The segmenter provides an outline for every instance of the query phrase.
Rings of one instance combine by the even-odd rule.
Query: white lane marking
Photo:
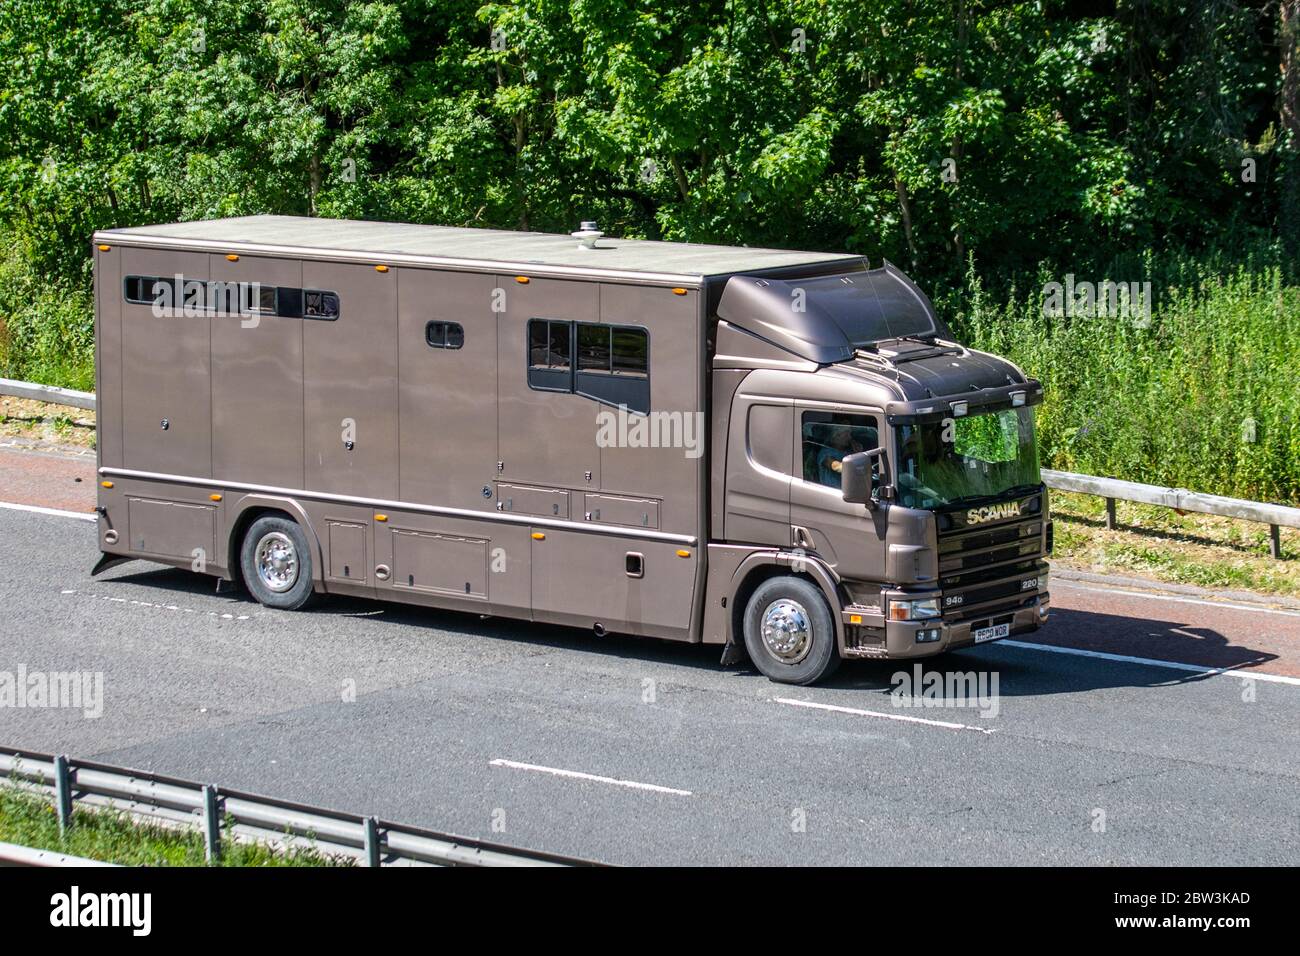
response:
[[[1151,599],[1213,607],[1249,611],[1286,616],[1300,617],[1300,611],[1258,606],[1243,603],[1192,598],[1175,595],[1160,594],[1116,588],[1086,586],[1058,579],[1052,582],[1054,588],[1058,586],[1095,593],[1113,595],[1117,594]]]
[[[175,611],[190,614],[204,614],[224,620],[233,620],[242,621],[251,619],[252,615],[245,614],[235,615],[231,613],[211,610],[204,611],[181,607],[176,605],[150,602],[78,591],[77,589],[62,589],[60,593],[65,596],[76,595],[109,602],[159,610]]]
[[[906,715],[883,712],[879,712],[788,698],[773,698],[778,703],[859,716],[873,717],[904,722],[915,723],[955,730],[970,730],[988,734],[995,733],[994,729],[952,722],[928,719]]]
[[[1300,678],[1242,669],[1238,667],[1213,667],[1075,648],[1047,645],[1006,639],[994,643],[1012,647],[1087,657],[1116,662],[1167,668],[1210,676],[1229,676],[1247,680],[1256,680],[1300,686]]]
[[[93,513],[83,513],[8,502],[0,502],[0,509],[13,510],[52,516],[72,518],[89,521],[97,521],[97,515]]]
[[[490,761],[491,766],[545,773],[556,776],[608,784],[666,794],[682,796],[693,796],[691,791],[628,780],[623,780],[576,771],[560,769],[497,758]]]

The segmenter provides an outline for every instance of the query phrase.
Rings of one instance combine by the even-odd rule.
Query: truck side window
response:
[[[648,413],[650,404],[648,357],[648,333],[644,328],[583,323],[578,325],[579,364],[575,380],[575,392],[609,405],[622,406],[633,412]]]
[[[573,388],[572,349],[573,323],[535,318],[528,321],[528,383],[531,388],[543,390],[571,392]]]
[[[306,318],[334,320],[338,318],[340,313],[340,303],[339,296],[333,292],[317,290],[304,290],[303,295],[304,302],[302,315]]]
[[[242,308],[251,313],[270,315],[279,315],[278,300],[278,288],[274,286],[258,286],[255,296],[253,286],[242,286],[243,295]]]
[[[611,368],[610,361],[611,354],[610,345],[610,336],[611,330],[609,326],[583,324],[578,326],[578,345],[579,369],[585,371],[609,372]]]
[[[625,327],[615,327],[612,331],[611,368],[612,374],[642,377],[648,376],[648,337],[645,330]]]
[[[803,480],[839,489],[841,485],[840,462],[846,456],[857,452],[871,450],[879,446],[879,427],[877,419],[871,416],[815,411],[804,411],[801,421]]]
[[[610,405],[624,405],[631,411],[648,413],[650,399],[648,358],[649,354],[648,332],[642,328],[589,323],[576,323],[534,318],[528,322],[528,384],[535,389],[572,392]],[[576,369],[573,358],[576,352]]]
[[[464,327],[457,323],[438,321],[431,321],[426,324],[425,333],[426,342],[431,348],[450,349],[460,349],[464,343]]]
[[[240,282],[221,282],[171,277],[128,275],[123,280],[124,298],[127,303],[153,305],[166,293],[176,309],[182,309],[188,304],[210,315],[256,314],[292,318],[336,320],[340,313],[340,299],[336,292]],[[196,298],[191,298],[190,288],[198,290]]]
[[[163,281],[150,276],[129,275],[124,278],[124,297],[126,302],[136,304],[152,304],[156,298],[153,290],[155,281]]]

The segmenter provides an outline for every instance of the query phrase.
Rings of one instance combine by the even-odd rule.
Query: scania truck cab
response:
[[[792,577],[816,577],[819,565],[833,573],[841,657],[916,658],[1037,629],[1049,616],[1048,569],[1051,535],[1046,488],[1040,478],[1033,408],[1043,400],[1043,387],[1007,360],[960,346],[937,316],[928,299],[902,272],[887,264],[882,268],[789,279],[732,277],[720,295],[713,370],[715,402],[725,398],[728,409],[723,536],[730,542],[763,541],[789,549],[790,574],[769,579],[732,622],[758,667],[776,680],[819,680],[836,664],[832,656],[815,653],[816,610],[792,591]]]

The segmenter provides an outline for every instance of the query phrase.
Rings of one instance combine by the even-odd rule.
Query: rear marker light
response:
[[[225,258],[231,262],[238,262],[240,257],[236,254],[228,254]]]

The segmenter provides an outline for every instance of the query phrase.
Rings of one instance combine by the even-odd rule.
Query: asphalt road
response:
[[[625,864],[1294,864],[1300,852],[1300,680],[1288,675],[1300,615],[1257,607],[1211,606],[1174,596],[1110,594],[1103,586],[1054,586],[1055,619],[1024,647],[1004,643],[944,656],[926,670],[997,677],[996,716],[970,707],[907,708],[894,705],[891,663],[846,663],[829,687],[793,688],[772,684],[748,668],[719,667],[717,650],[335,598],[316,611],[294,614],[265,610],[239,594],[215,594],[210,579],[137,561],[92,580],[93,524],[73,518],[0,509],[0,670],[103,672],[103,713],[95,719],[71,709],[0,708],[0,742],[146,769],[523,846]],[[1219,674],[1048,650],[1048,642],[1107,653],[1254,666],[1250,672]]]

